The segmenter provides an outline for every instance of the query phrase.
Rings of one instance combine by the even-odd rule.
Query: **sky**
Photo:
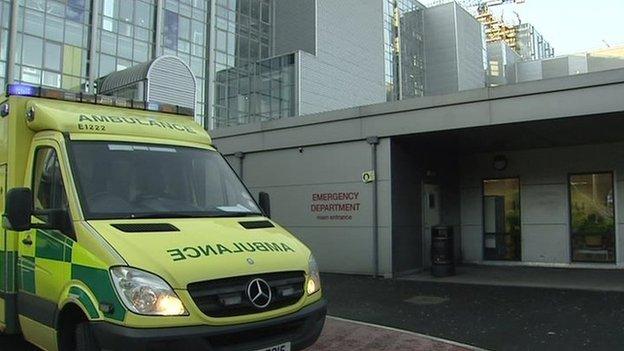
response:
[[[518,13],[523,22],[532,23],[536,28],[555,49],[556,56],[593,50],[607,47],[603,40],[612,46],[624,45],[624,0],[526,0],[521,4],[512,4],[492,7],[492,12],[498,14],[502,12],[506,21],[517,21],[514,11]]]
[[[491,7],[492,11],[499,18],[502,13],[507,23],[516,23],[517,19],[514,11],[518,13],[523,22],[532,23],[536,28],[555,49],[555,55],[562,55],[589,51],[608,47],[604,41],[611,46],[619,46],[624,45],[624,0],[526,0],[521,4],[507,4],[499,6]],[[426,5],[440,0],[420,0]],[[460,2],[465,0],[456,0]]]

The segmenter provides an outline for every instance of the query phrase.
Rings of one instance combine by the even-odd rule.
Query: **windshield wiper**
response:
[[[136,219],[157,218],[194,218],[201,217],[201,215],[197,215],[193,214],[177,212],[164,212],[160,213],[142,213],[130,214],[121,218],[126,219]]]
[[[231,211],[216,211],[196,213],[176,212],[143,213],[129,214],[125,216],[120,217],[120,219],[127,219],[168,218],[197,218],[228,217],[242,217],[257,216],[261,216],[264,214],[257,212]]]
[[[215,212],[210,214],[209,216],[212,217],[242,217],[259,216],[263,216],[263,214],[258,212],[254,212],[234,211],[218,211],[220,212]]]

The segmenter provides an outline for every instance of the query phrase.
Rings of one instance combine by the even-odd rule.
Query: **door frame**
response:
[[[512,175],[507,176],[493,177],[485,177],[481,179],[481,242],[481,247],[482,253],[481,257],[483,262],[523,262],[522,257],[523,252],[522,247],[523,242],[522,227],[522,220],[523,216],[522,205],[522,184],[520,176]],[[485,256],[485,215],[484,211],[485,207],[485,186],[484,184],[486,180],[507,180],[510,179],[518,179],[518,205],[520,213],[520,227],[519,250],[519,256],[517,260],[494,259],[486,259]]]

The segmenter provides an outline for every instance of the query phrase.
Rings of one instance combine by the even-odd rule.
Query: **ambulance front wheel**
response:
[[[95,337],[88,322],[84,322],[77,324],[75,332],[75,339],[76,351],[99,351],[101,350],[98,345]]]

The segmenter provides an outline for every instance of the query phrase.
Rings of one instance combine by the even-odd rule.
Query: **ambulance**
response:
[[[7,334],[21,333],[27,341],[46,351],[93,350],[300,350],[314,343],[323,328],[326,312],[317,265],[309,249],[271,219],[268,194],[262,192],[257,203],[215,147],[206,131],[191,118],[193,111],[180,107],[21,85],[9,85],[0,107],[0,209],[3,214],[0,241],[0,331]]]

